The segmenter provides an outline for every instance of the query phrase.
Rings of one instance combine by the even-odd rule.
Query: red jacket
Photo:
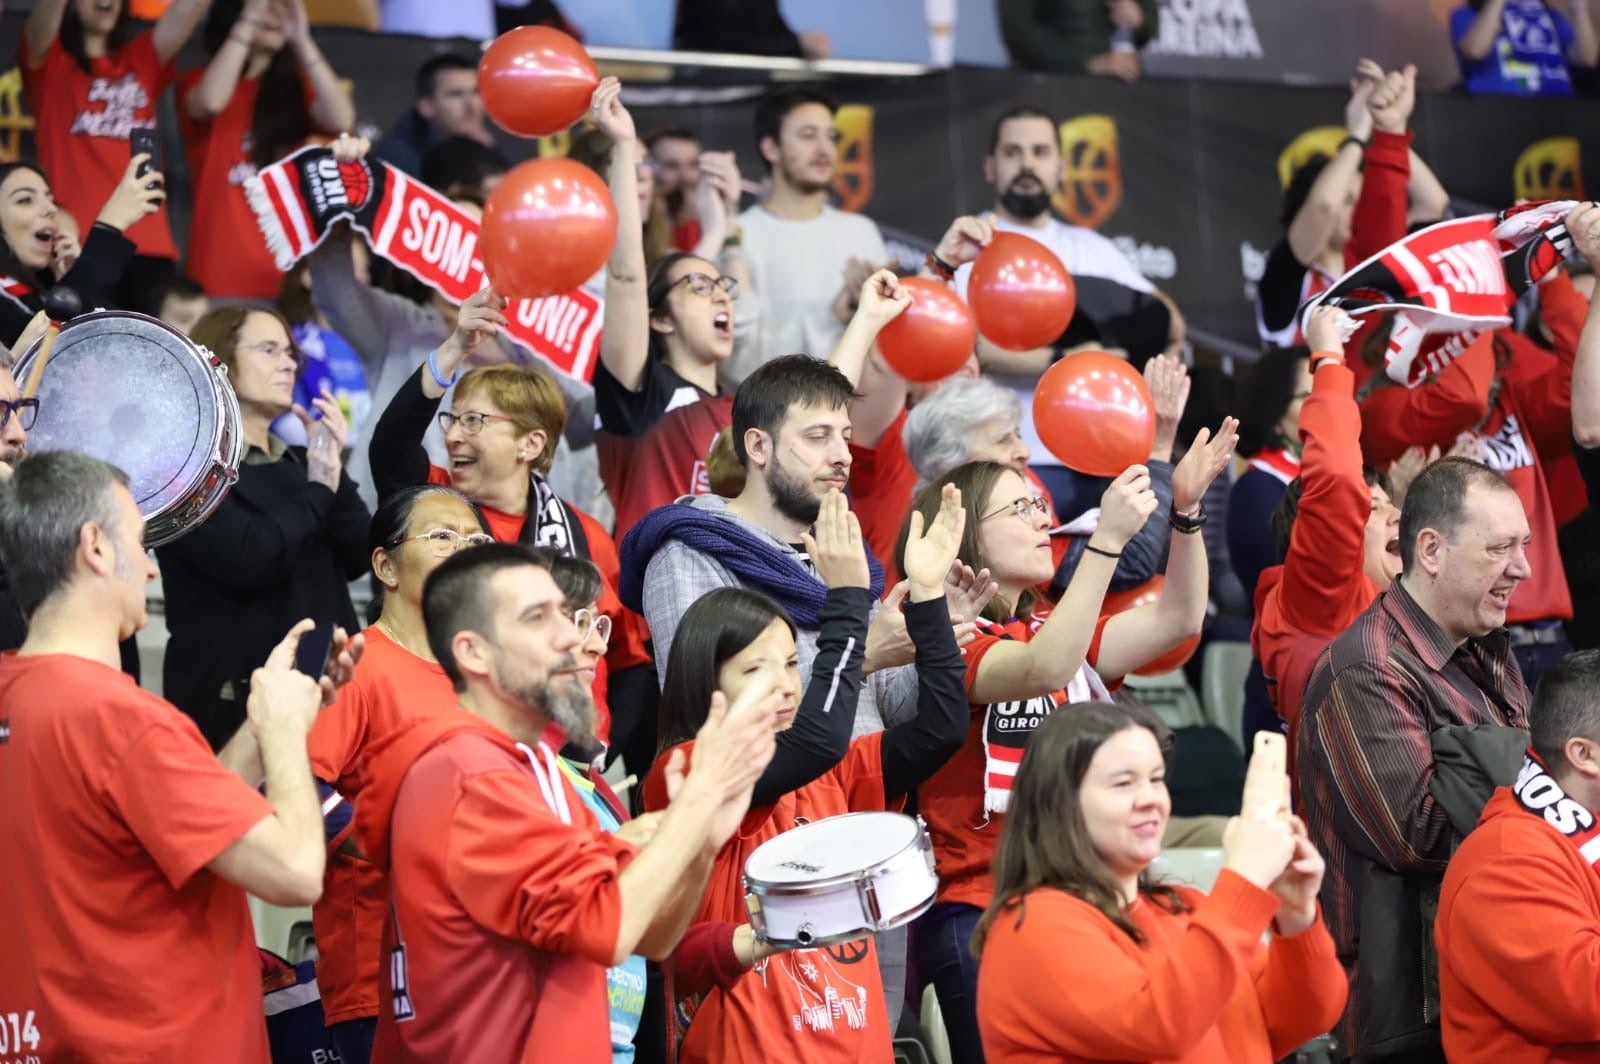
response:
[[[1572,843],[1541,819],[1524,811],[1508,788],[1500,788],[1486,806],[1479,823],[1452,857],[1442,885],[1434,932],[1439,953],[1443,1045],[1454,1064],[1556,1064],[1600,1059],[1600,1009],[1595,1008],[1596,986],[1600,984],[1600,878]]]
[[[1275,708],[1293,732],[1299,721],[1302,697],[1318,656],[1331,640],[1346,629],[1377,597],[1378,589],[1363,571],[1365,526],[1371,511],[1371,492],[1364,479],[1360,446],[1361,415],[1353,396],[1353,373],[1343,365],[1325,365],[1315,373],[1311,395],[1303,403],[1300,419],[1302,494],[1285,564],[1266,569],[1258,582],[1251,642],[1265,674]]]

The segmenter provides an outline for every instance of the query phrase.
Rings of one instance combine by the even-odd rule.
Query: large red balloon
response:
[[[1040,242],[1019,234],[996,231],[990,243],[977,255],[968,280],[967,297],[982,336],[1000,348],[1018,351],[1038,348],[1057,341],[1071,320],[1077,303],[1073,280],[1057,256]]]
[[[909,277],[899,282],[912,296],[912,304],[879,332],[877,346],[892,368],[908,381],[933,382],[949,376],[961,368],[973,354],[977,336],[977,327],[971,311],[946,284],[925,278]]]
[[[1156,420],[1149,388],[1142,376],[1123,360],[1101,351],[1086,351],[1068,356],[1050,367],[1041,377],[1035,390],[1033,409],[1035,427],[1046,448],[1070,469],[1093,476],[1118,476],[1130,465],[1147,462],[1153,445]]]
[[[1165,577],[1159,574],[1141,586],[1110,594],[1105,597],[1100,612],[1101,617],[1108,617],[1134,608],[1153,604],[1159,599],[1165,584]],[[1134,675],[1151,676],[1166,673],[1181,667],[1192,657],[1199,644],[1200,637],[1197,633],[1170,651],[1134,669]]]
[[[589,168],[563,157],[523,162],[508,173],[489,198],[484,211],[480,237],[485,270],[497,293],[512,298],[535,298],[569,291],[587,281],[607,261],[616,239],[617,221],[614,203],[603,181]]]
[[[526,26],[510,30],[496,39],[484,52],[479,65],[479,92],[486,110],[495,123],[508,132],[525,137],[548,136],[562,131],[573,125],[585,113],[600,79],[597,67],[580,44],[569,35],[548,27]]]

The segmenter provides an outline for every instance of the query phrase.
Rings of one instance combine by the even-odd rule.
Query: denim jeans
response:
[[[377,1019],[373,1017],[347,1021],[331,1025],[327,1029],[342,1064],[369,1064],[373,1049]]]
[[[983,910],[972,906],[952,903],[937,905],[917,923],[914,937],[919,950],[922,973],[934,985],[949,1042],[952,1061],[968,1064],[983,1064],[984,1057],[976,1015],[978,960],[971,952],[970,941]]]

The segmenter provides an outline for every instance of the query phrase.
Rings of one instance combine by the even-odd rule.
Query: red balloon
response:
[[[498,126],[510,133],[525,137],[549,136],[571,127],[585,113],[601,77],[594,63],[577,40],[557,30],[540,26],[523,26],[501,35],[486,49],[480,61],[478,89],[487,113]]]
[[[925,278],[907,277],[899,282],[913,296],[911,305],[880,331],[877,340],[879,349],[894,370],[908,381],[929,382],[940,380],[958,371],[973,354],[977,336],[977,328],[972,312],[946,284]]]
[[[1142,376],[1123,360],[1101,351],[1084,351],[1061,359],[1042,375],[1035,390],[1033,408],[1035,426],[1045,447],[1070,469],[1093,476],[1118,476],[1130,465],[1148,462],[1154,439],[1156,418],[1149,389]]]
[[[1110,594],[1105,597],[1100,612],[1101,617],[1108,617],[1134,608],[1153,604],[1159,599],[1165,584],[1165,577],[1159,574],[1141,586]],[[1172,671],[1184,665],[1193,655],[1199,644],[1200,638],[1198,632],[1173,649],[1133,670],[1134,674],[1142,676],[1153,676]]]
[[[990,243],[977,255],[968,282],[967,297],[982,336],[998,347],[1013,351],[1031,350],[1054,342],[1061,336],[1074,315],[1077,294],[1071,277],[1057,256],[1040,242],[1019,234],[996,231]]]
[[[484,267],[496,291],[509,298],[536,298],[569,291],[587,281],[608,259],[616,239],[617,221],[614,204],[605,183],[589,168],[563,157],[525,161],[507,173],[486,203],[480,233]]]

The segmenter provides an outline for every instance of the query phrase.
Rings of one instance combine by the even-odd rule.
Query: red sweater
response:
[[[1434,931],[1439,952],[1443,1044],[1450,1061],[1462,1064],[1554,1064],[1600,1059],[1600,1011],[1595,1008],[1596,988],[1600,983],[1600,878],[1572,844],[1541,819],[1523,811],[1508,788],[1500,788],[1486,806],[1478,825],[1452,857],[1443,883]]]
[[[1302,697],[1319,653],[1375,600],[1379,590],[1363,572],[1365,526],[1371,510],[1371,494],[1363,476],[1360,445],[1361,415],[1353,396],[1353,373],[1344,365],[1325,365],[1316,372],[1311,395],[1303,403],[1300,419],[1302,495],[1285,564],[1264,570],[1256,590],[1256,613],[1251,636],[1252,647],[1261,662],[1276,709],[1293,732],[1299,720]]]
[[[1261,941],[1279,906],[1277,897],[1224,870],[1209,897],[1190,890],[1180,891],[1194,910],[1175,914],[1142,896],[1128,914],[1147,940],[1141,947],[1091,904],[1058,890],[1042,888],[1026,894],[1022,909],[1002,913],[992,924],[982,952],[978,981],[978,1019],[988,1064],[1070,1064],[1094,1061],[1159,1061],[1177,1064],[1271,1064],[1332,1027],[1345,1005],[1348,983],[1322,920],[1300,934]]]

